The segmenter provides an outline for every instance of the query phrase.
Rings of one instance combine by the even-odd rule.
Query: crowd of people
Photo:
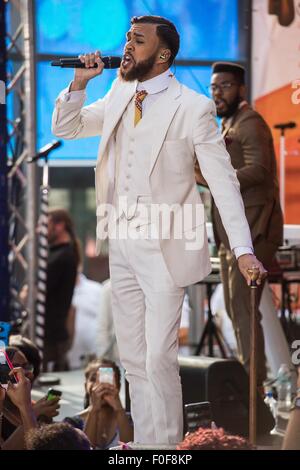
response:
[[[75,435],[78,440],[71,447],[89,442],[89,446],[84,448],[106,449],[122,441],[127,442],[133,439],[133,426],[122,405],[119,394],[121,385],[121,372],[115,362],[105,359],[92,361],[85,369],[85,395],[83,399],[83,410],[75,416],[65,417],[64,422],[57,426],[52,420],[59,414],[60,402],[60,396],[44,397],[37,401],[33,401],[31,397],[32,387],[39,374],[41,363],[41,359],[37,348],[29,339],[19,336],[11,336],[11,343],[15,346],[7,346],[5,352],[13,368],[10,373],[11,378],[17,377],[17,381],[8,382],[6,389],[2,384],[0,389],[1,441],[1,448],[5,450],[20,450],[26,448],[26,433],[30,430],[30,444],[28,448],[32,449],[36,438],[33,430],[42,428],[40,439],[48,433],[48,425],[50,435],[57,437],[62,431],[66,436],[63,446]],[[101,367],[113,369],[113,383],[100,382],[99,371]],[[76,429],[75,434],[71,429]]]
[[[6,353],[13,367],[10,373],[11,377],[17,377],[17,381],[9,382],[7,388],[0,386],[0,445],[2,450],[103,450],[111,448],[130,448],[130,444],[133,440],[133,423],[130,415],[123,407],[120,396],[121,380],[121,371],[115,362],[107,359],[96,359],[90,362],[84,371],[85,377],[83,403],[83,410],[73,416],[65,416],[61,422],[54,421],[59,414],[60,402],[60,397],[44,397],[37,401],[32,400],[31,393],[35,381],[38,377],[41,365],[41,359],[37,347],[28,339],[19,335],[11,337],[10,343],[14,346],[6,347]],[[254,450],[255,446],[251,445],[244,437],[231,435],[223,429],[218,428],[213,421],[211,427],[201,428],[194,432],[186,434],[183,440],[177,446],[177,450]],[[283,450],[300,449],[300,409],[295,406],[292,411],[283,444]],[[101,382],[99,372],[101,367],[113,369],[113,379],[112,383]],[[300,388],[300,379],[298,379],[298,391]]]

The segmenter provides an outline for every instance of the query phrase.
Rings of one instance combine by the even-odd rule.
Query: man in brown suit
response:
[[[247,219],[250,227],[255,254],[268,270],[277,249],[282,243],[283,219],[279,201],[279,194],[276,170],[276,161],[272,136],[269,128],[262,116],[252,109],[245,99],[245,69],[237,64],[219,62],[213,65],[211,84],[211,91],[217,110],[218,116],[222,118],[222,131],[226,146],[239,181]],[[250,297],[249,288],[239,271],[236,257],[230,249],[227,237],[216,205],[212,203],[212,219],[215,238],[219,251],[226,309],[232,321],[237,341],[239,358],[249,372],[250,350],[249,346],[250,334]],[[259,387],[266,378],[266,372],[263,331],[259,319],[258,330],[257,352],[258,370],[257,378]],[[258,300],[262,297],[263,283],[258,288]],[[198,172],[197,180],[201,183],[201,177]]]

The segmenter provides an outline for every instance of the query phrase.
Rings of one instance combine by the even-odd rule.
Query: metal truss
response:
[[[23,293],[26,298],[26,308],[28,312],[30,337],[34,339],[35,284],[36,266],[36,247],[37,239],[36,230],[37,210],[36,169],[35,165],[28,165],[26,161],[36,153],[35,93],[35,61],[34,26],[34,0],[7,0],[6,11],[7,37],[6,45],[7,49],[7,79],[8,155],[8,203],[10,216],[9,221],[9,241],[10,249],[9,258],[10,280],[11,310],[11,318],[16,319],[25,307],[25,302],[21,294],[22,288],[26,283],[28,291]]]
[[[7,140],[6,123],[6,98],[5,93],[6,71],[5,24],[5,4],[0,1],[0,321],[7,321],[9,318],[9,286],[8,263],[8,224],[7,201],[7,180],[6,176],[7,172],[6,144]],[[3,340],[3,336],[4,328],[0,327],[0,340]]]

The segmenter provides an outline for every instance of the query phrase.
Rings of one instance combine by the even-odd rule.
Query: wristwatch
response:
[[[299,409],[300,411],[300,396],[296,396],[293,401],[293,403],[290,410],[291,411],[295,409]]]

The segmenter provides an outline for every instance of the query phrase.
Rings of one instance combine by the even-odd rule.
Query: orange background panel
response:
[[[264,118],[269,125],[272,131],[276,151],[278,174],[279,178],[279,146],[280,130],[273,129],[275,124],[293,121],[298,125],[295,129],[285,131],[286,141],[286,147],[287,153],[286,157],[285,174],[286,195],[285,202],[285,223],[292,224],[300,224],[300,104],[293,104],[292,99],[292,95],[296,90],[289,84],[268,94],[260,98],[255,101],[255,108]]]

